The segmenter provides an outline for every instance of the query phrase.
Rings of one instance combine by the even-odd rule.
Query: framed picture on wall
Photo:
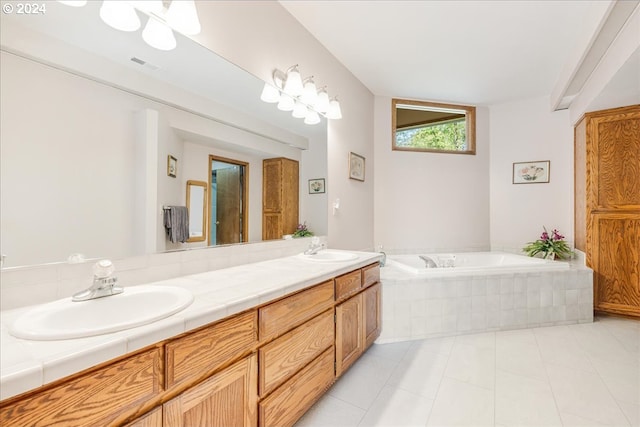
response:
[[[349,178],[352,179],[364,182],[365,178],[365,159],[364,157],[350,151],[349,156]]]
[[[550,161],[532,161],[528,162],[521,162],[513,163],[512,180],[513,185],[514,184],[549,183],[550,179]]]
[[[175,178],[177,175],[177,159],[171,155],[168,155],[167,166],[167,175]]]
[[[319,179],[310,179],[309,182],[309,194],[320,194],[325,193],[325,181],[324,177]]]

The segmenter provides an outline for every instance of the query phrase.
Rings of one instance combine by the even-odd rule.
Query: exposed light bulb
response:
[[[280,98],[277,108],[282,111],[291,111],[295,108],[295,103],[294,99],[286,94],[283,93]]]
[[[320,118],[318,113],[316,111],[312,110],[308,110],[308,114],[306,116],[303,123],[311,125],[317,124],[320,122]]]
[[[292,115],[295,118],[306,118],[308,111],[306,105],[299,101],[297,101],[293,110]]]
[[[111,0],[104,0],[100,9],[99,15],[104,22],[114,28],[123,31],[135,31],[139,29],[141,25],[140,19],[132,5],[125,1]]]
[[[315,84],[312,78],[306,79],[300,99],[305,104],[313,106],[317,101],[318,94],[317,93],[317,89]]]
[[[265,83],[260,99],[265,102],[270,103],[274,103],[279,102],[280,98],[280,91],[275,87],[267,83]]]
[[[317,101],[314,105],[314,107],[318,112],[323,114],[327,112],[329,108],[329,99],[328,94],[326,91],[326,89],[322,88],[318,93]]]
[[[86,5],[87,4],[87,0],[58,0],[59,3],[69,6],[76,7],[82,7]]]
[[[287,71],[285,84],[284,87],[284,91],[291,96],[298,96],[302,94],[303,90],[303,86],[301,77],[296,65],[292,67],[289,71]]]
[[[201,33],[201,28],[195,4],[193,0],[173,0],[170,5],[167,14],[167,22],[171,27],[180,32],[187,35],[195,35]]]
[[[176,46],[176,41],[172,29],[163,23],[152,17],[150,17],[142,33],[142,37],[145,42],[151,46],[157,49],[166,51],[174,49]]]
[[[334,99],[330,101],[328,110],[326,116],[329,119],[341,119],[342,117],[341,109],[339,101],[335,98]]]

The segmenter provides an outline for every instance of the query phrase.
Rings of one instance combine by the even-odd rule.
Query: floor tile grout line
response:
[[[544,359],[541,351],[539,342],[537,334],[532,330],[533,337],[536,343],[536,347],[543,367],[546,379],[550,390],[553,397],[555,407],[560,421],[564,427],[565,423],[562,417],[562,413],[559,406],[557,399],[547,368],[547,364]]]
[[[447,359],[443,370],[442,375],[438,384],[435,395],[432,402],[431,409],[425,423],[425,427],[429,425],[429,421],[432,415],[442,383],[445,377],[446,372],[450,359],[459,336],[454,336],[453,343],[447,355]]]
[[[598,369],[593,364],[592,357],[589,353],[585,351],[585,354],[590,363],[592,364],[596,373],[598,377],[605,387],[617,407],[628,422],[630,426],[633,425],[633,421],[629,418],[623,409],[620,405],[620,402],[616,398],[609,387]],[[609,329],[603,326],[604,330],[617,342],[619,342]],[[626,348],[620,343],[623,351],[627,352]]]

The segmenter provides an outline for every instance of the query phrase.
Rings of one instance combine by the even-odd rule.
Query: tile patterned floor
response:
[[[487,333],[372,346],[306,415],[297,423],[295,427],[328,426],[632,426],[640,426],[640,321],[608,317],[595,318],[594,323]]]

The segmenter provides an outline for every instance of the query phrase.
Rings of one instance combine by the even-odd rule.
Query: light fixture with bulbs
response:
[[[173,0],[166,9],[162,0],[140,0],[136,1],[114,0],[103,0],[99,13],[102,20],[111,27],[123,31],[136,32],[141,26],[141,22],[136,10],[140,11],[149,17],[142,33],[142,37],[145,42],[156,49],[168,51],[174,49],[177,44],[174,34],[174,30],[187,35],[195,35],[201,32],[201,28],[194,0]],[[63,4],[78,7],[84,6],[87,1],[69,1],[57,0]]]
[[[282,111],[291,111],[294,118],[303,118],[305,124],[316,124],[321,121],[320,116],[324,116],[328,119],[341,119],[342,115],[339,101],[335,97],[331,100],[325,87],[317,88],[312,76],[303,79],[296,64],[284,72],[277,69],[273,73],[273,84],[265,83],[260,99],[268,103],[277,103],[277,108]]]

